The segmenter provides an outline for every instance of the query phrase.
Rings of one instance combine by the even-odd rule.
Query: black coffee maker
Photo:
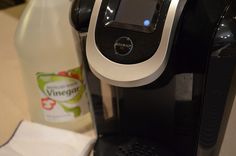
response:
[[[236,76],[235,72],[236,56],[236,2],[231,0],[95,0],[74,0],[71,13],[71,23],[75,29],[83,50],[84,64],[95,125],[98,136],[94,149],[94,156],[207,156],[218,155],[228,117],[235,94],[235,84]]]

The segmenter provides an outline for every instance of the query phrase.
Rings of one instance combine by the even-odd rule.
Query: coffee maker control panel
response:
[[[86,49],[86,54],[89,66],[93,73],[100,79],[112,85],[123,87],[135,87],[148,84],[156,80],[164,71],[167,65],[169,58],[176,27],[183,8],[180,4],[183,5],[179,0],[138,0],[96,0],[93,9],[88,31]]]
[[[160,18],[160,13],[164,12],[160,10],[162,10],[162,6],[164,2],[164,0],[138,0],[140,1],[134,0],[110,0],[107,5],[104,17],[104,22],[105,26],[131,30],[149,33],[151,33],[155,31],[156,25],[158,21]],[[169,1],[165,1],[165,3],[169,3]]]
[[[102,2],[101,7],[98,16],[96,28],[95,33],[95,39],[96,45],[101,53],[107,58],[112,61],[123,64],[134,64],[142,62],[147,60],[153,56],[158,48],[161,40],[162,32],[164,27],[165,19],[170,1],[156,0],[138,0],[140,1],[132,0],[106,0]]]

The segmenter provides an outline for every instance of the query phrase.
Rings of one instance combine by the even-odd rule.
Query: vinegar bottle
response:
[[[28,101],[32,121],[51,126],[81,132],[89,130],[92,126],[91,115],[89,111],[89,106],[86,91],[86,85],[83,75],[82,60],[79,56],[73,38],[72,29],[69,22],[70,0],[31,0],[24,11],[17,28],[15,39],[16,47],[22,67],[23,75],[26,91],[28,95]]]

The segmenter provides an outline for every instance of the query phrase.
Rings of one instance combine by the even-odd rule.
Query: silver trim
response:
[[[95,37],[95,31],[97,19],[99,13],[102,0],[96,0],[95,3],[90,22],[87,40],[86,51],[88,62],[90,67],[92,71],[99,79],[103,80],[107,83],[115,86],[126,87],[136,87],[148,84],[152,82],[158,78],[163,72],[167,64],[169,56],[168,48],[170,43],[172,42],[171,33],[174,27],[174,23],[176,12],[179,2],[179,0],[172,0],[169,8],[165,23],[161,40],[159,47],[154,55],[148,60],[141,63],[128,65],[122,64],[117,63],[110,60],[103,56],[96,46]]]
[[[102,81],[101,82],[101,95],[103,103],[104,117],[106,120],[112,118],[114,116],[113,107],[113,101],[112,103],[113,98],[112,94],[112,90],[111,86],[107,84]]]

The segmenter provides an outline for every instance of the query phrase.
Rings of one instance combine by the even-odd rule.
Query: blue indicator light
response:
[[[148,27],[151,23],[150,20],[146,19],[145,21],[144,19],[144,26]]]

